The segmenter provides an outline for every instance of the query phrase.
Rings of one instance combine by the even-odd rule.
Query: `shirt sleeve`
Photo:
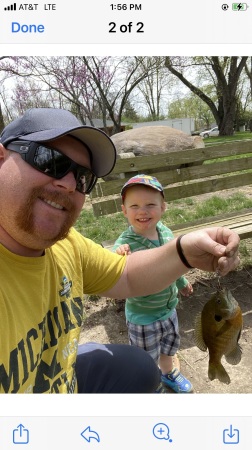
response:
[[[92,242],[88,242],[88,258],[85,258],[84,263],[84,269],[83,273],[85,294],[98,294],[102,292],[107,291],[115,285],[123,273],[126,262],[126,257],[118,255]]]
[[[187,286],[188,282],[188,280],[183,276],[179,278],[176,281],[176,285],[178,289],[179,290],[180,290]]]
[[[76,231],[74,229],[69,236],[69,240],[71,240],[71,248],[75,247],[74,260],[73,264],[77,271],[81,271],[78,276],[82,277],[83,289],[84,293],[89,295],[92,294],[98,294],[110,290],[117,282],[120,278],[124,270],[126,262],[126,257],[118,255],[104,248],[100,245],[95,243],[90,239],[86,238]]]

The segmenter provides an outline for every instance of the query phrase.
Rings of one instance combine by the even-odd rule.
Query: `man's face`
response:
[[[22,160],[20,155],[5,149],[0,146],[0,183],[1,187],[0,200],[0,242],[15,253],[33,256],[38,250],[38,254],[43,250],[66,236],[70,228],[75,222],[84,204],[85,196],[75,190],[76,186],[76,181],[72,172],[58,180],[50,177],[36,170]],[[81,165],[90,168],[90,161],[88,152],[80,142],[69,136],[65,136],[56,140],[46,143],[51,147],[59,150]]]

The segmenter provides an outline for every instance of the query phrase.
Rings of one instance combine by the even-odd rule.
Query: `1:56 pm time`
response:
[[[123,3],[125,4],[110,4],[111,9],[114,10],[142,10],[142,4],[127,4]]]

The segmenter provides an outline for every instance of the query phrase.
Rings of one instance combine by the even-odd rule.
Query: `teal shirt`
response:
[[[140,297],[127,298],[125,309],[126,318],[129,322],[140,325],[145,325],[153,322],[157,320],[164,320],[171,315],[178,302],[178,290],[184,288],[188,283],[187,279],[183,276],[182,276],[162,291],[158,293]],[[152,241],[140,235],[136,234],[131,226],[119,236],[114,245],[113,250],[114,251],[121,245],[126,243],[129,244],[131,252],[132,252],[154,248],[163,245],[174,238],[172,231],[160,222],[157,223],[157,230],[160,241]]]

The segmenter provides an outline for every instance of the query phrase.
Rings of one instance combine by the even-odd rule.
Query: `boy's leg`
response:
[[[169,355],[168,355],[161,353],[160,355],[159,362],[159,366],[163,374],[165,374],[172,371],[173,369],[173,356]]]
[[[177,368],[180,372],[180,362],[177,352],[173,357],[172,355],[173,364],[173,368]]]
[[[147,353],[138,348],[127,345],[115,344],[106,344],[88,343],[79,346],[76,365],[76,373],[79,393],[150,393],[154,392],[160,381],[160,372],[153,360]]]
[[[129,341],[132,346],[135,346],[144,350],[151,356],[154,361],[158,364],[160,353],[161,330],[160,329],[160,321],[156,321],[146,325],[137,325],[130,322],[127,322]]]
[[[180,337],[179,333],[178,320],[176,311],[175,309],[169,318],[161,322],[162,326],[161,351],[159,363],[160,368],[163,374],[169,373],[175,368],[180,369],[178,362],[177,352],[179,348],[180,342]]]
[[[161,353],[160,355],[159,366],[163,373],[165,373],[169,372],[173,369],[177,368],[179,372],[180,370],[180,361],[177,353],[172,356],[168,355],[165,355]]]
[[[169,387],[178,393],[187,393],[192,392],[193,388],[189,380],[186,379],[180,372],[180,368],[173,365],[173,357],[176,355],[179,348],[180,340],[179,332],[178,327],[178,322],[176,310],[174,310],[173,314],[167,319],[162,323],[163,329],[164,331],[161,344],[160,367],[162,374],[161,378],[164,385]]]

